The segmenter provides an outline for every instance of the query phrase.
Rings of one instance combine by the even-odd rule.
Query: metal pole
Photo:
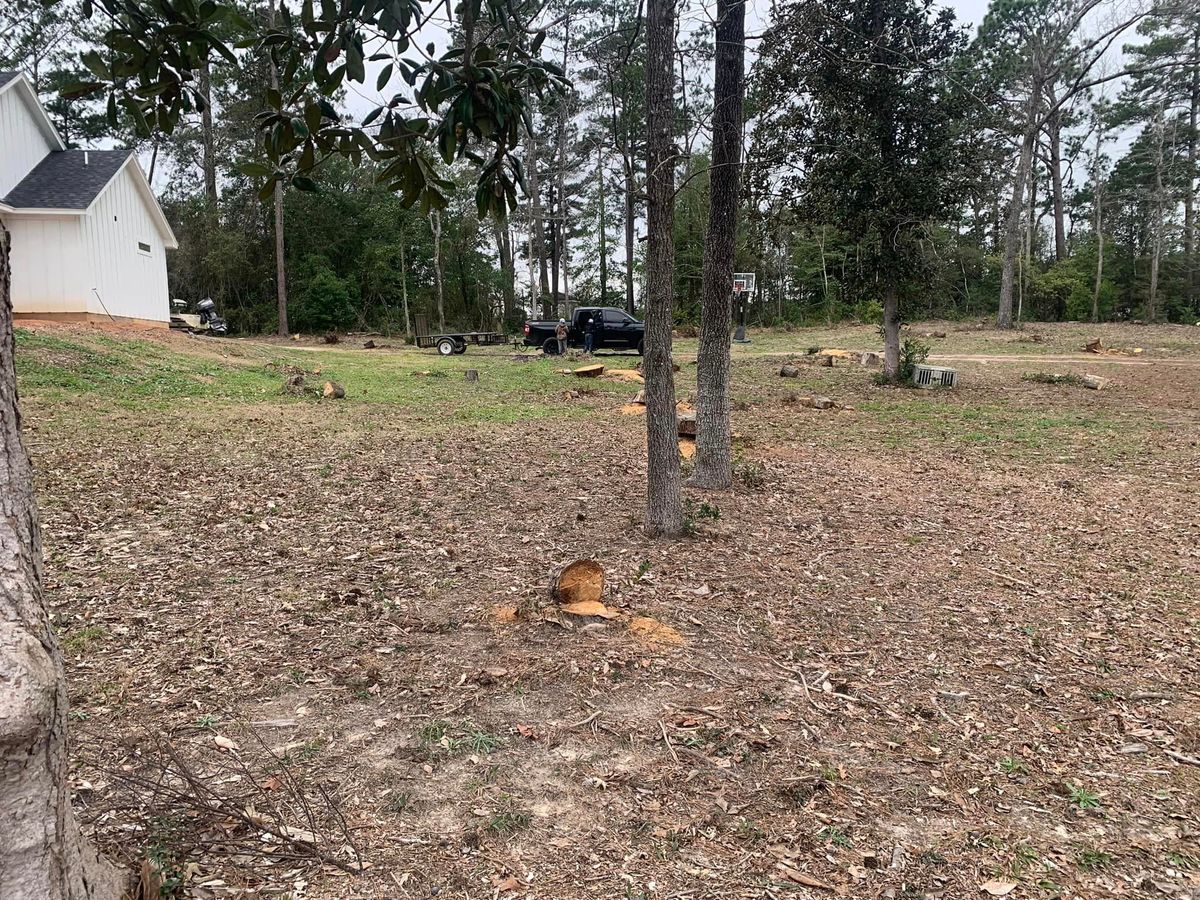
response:
[[[734,335],[733,341],[736,343],[748,343],[751,341],[746,337],[745,322],[746,312],[745,295],[746,291],[738,291],[734,293],[739,306],[738,313],[738,323]]]

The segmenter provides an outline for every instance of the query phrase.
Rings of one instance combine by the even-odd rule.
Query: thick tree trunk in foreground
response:
[[[647,413],[647,505],[645,527],[649,536],[677,536],[683,531],[680,468],[672,356],[672,320],[674,277],[674,199],[675,195],[674,94],[675,0],[648,0],[646,85],[647,107],[647,245],[645,353],[643,367]]]
[[[1017,259],[1021,246],[1021,222],[1033,151],[1038,131],[1037,122],[1041,84],[1036,82],[1032,85],[1021,149],[1006,217],[1003,247],[1003,260],[997,324],[1001,328],[1014,328],[1013,317],[1014,287]]]
[[[731,306],[740,177],[743,104],[744,25],[745,11],[744,0],[718,0],[717,11],[713,127],[710,181],[710,212],[703,264],[703,301],[697,365],[697,440],[693,486],[722,490],[732,485],[732,462],[729,390]]]
[[[121,895],[123,878],[83,840],[71,809],[66,746],[67,697],[62,660],[42,593],[42,564],[39,522],[34,499],[30,464],[21,440],[14,365],[8,234],[0,224],[0,433],[4,442],[0,455],[0,896],[6,900],[114,900]]]
[[[887,378],[894,381],[898,377],[899,371],[900,341],[900,321],[899,298],[897,289],[894,285],[890,285],[885,288],[883,305],[884,349],[883,375]]]

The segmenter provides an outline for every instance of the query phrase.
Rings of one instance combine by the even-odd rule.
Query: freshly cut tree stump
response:
[[[342,399],[346,396],[344,388],[340,383],[333,381],[327,381],[324,386],[323,393],[324,398],[329,399]]]
[[[784,364],[779,371],[779,376],[786,378],[798,378],[800,374],[800,370],[796,366],[789,364]]]
[[[867,367],[878,367],[882,365],[882,358],[880,354],[872,351],[864,351],[861,355],[859,361],[860,366]]]
[[[827,355],[821,355],[817,357],[817,365],[821,367],[834,367],[834,357]]]
[[[1101,390],[1109,386],[1110,380],[1093,374],[1086,374],[1082,376],[1082,382],[1084,387],[1095,390]]]
[[[678,432],[679,436],[688,437],[695,437],[696,433],[696,413],[693,411],[678,413]]]
[[[1105,349],[1101,340],[1098,338],[1087,343],[1084,348],[1085,352],[1097,354],[1103,353]]]
[[[596,364],[594,365],[584,366],[573,370],[573,374],[577,377],[586,378],[593,378],[598,377],[604,373],[605,368],[603,364]]]
[[[640,405],[644,406],[646,403],[644,390],[639,390],[632,399],[631,403]]]
[[[465,380],[469,382],[477,382],[479,379],[479,370],[469,369],[464,372]]]
[[[599,603],[603,594],[604,582],[604,571],[600,564],[592,560],[577,560],[568,564],[551,576],[550,591],[552,601],[563,607],[581,603]]]

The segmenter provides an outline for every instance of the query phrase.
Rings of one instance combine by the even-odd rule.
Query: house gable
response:
[[[51,152],[64,150],[64,145],[40,104],[31,84],[23,74],[0,71],[0,197],[4,196],[18,184]]]

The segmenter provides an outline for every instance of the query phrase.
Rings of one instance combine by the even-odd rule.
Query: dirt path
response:
[[[1012,355],[938,354],[930,354],[929,361],[971,362],[982,363],[1027,363],[1064,362],[1098,364],[1110,364],[1136,366],[1171,365],[1194,367],[1200,365],[1200,360],[1167,358],[1135,358],[1081,353],[1069,355],[1040,355],[1034,354]]]

